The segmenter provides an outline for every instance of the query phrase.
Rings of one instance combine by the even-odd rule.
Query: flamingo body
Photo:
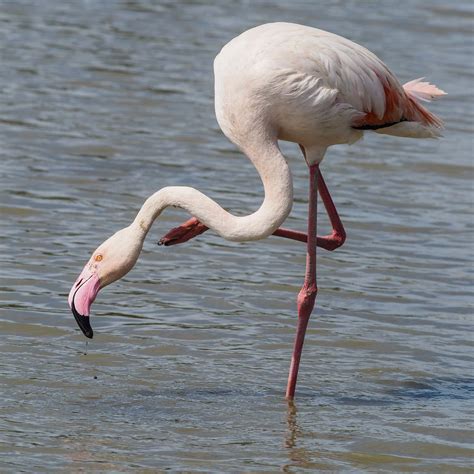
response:
[[[442,122],[424,108],[412,91],[423,89],[416,80],[408,83],[407,91],[379,58],[363,47],[340,36],[310,27],[288,23],[270,23],[248,30],[228,43],[217,56],[214,63],[216,116],[222,129],[229,139],[241,147],[246,146],[252,138],[264,134],[300,144],[306,149],[308,163],[314,163],[321,160],[327,147],[335,144],[352,143],[362,138],[364,127],[373,128],[383,133],[424,138],[437,136]],[[424,100],[444,93],[433,86],[425,84]],[[405,123],[402,127],[388,130],[387,124]]]
[[[316,245],[332,251],[345,241],[345,232],[318,167],[328,147],[335,144],[352,143],[360,139],[365,130],[394,135],[423,138],[439,136],[443,123],[420,103],[445,93],[427,82],[415,80],[402,86],[385,65],[370,51],[342,37],[310,27],[287,23],[273,23],[256,27],[243,33],[224,46],[214,61],[216,117],[224,133],[253,163],[262,180],[265,196],[258,210],[248,216],[235,216],[227,212],[217,203],[196,189],[182,186],[162,188],[147,199],[131,224],[113,235],[95,250],[70,291],[69,304],[82,331],[88,338],[93,335],[89,320],[90,307],[100,289],[124,276],[136,263],[145,238],[153,223],[167,206],[181,207],[192,215],[193,219],[167,234],[162,242],[182,242],[210,228],[226,239],[237,241],[259,240],[272,234],[307,242],[307,261],[304,285],[298,296],[298,325],[287,391],[287,398],[293,398],[304,336],[317,293],[316,276]],[[309,213],[307,234],[279,228],[292,209],[293,198],[292,176],[287,163],[278,146],[278,139],[300,144],[310,171]],[[333,235],[319,238],[316,234],[317,197],[319,192],[333,227]]]

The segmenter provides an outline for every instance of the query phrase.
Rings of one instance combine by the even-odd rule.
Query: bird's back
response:
[[[216,113],[220,124],[226,134],[236,142],[241,135],[247,135],[259,124],[273,127],[277,132],[278,138],[309,145],[316,144],[327,146],[337,143],[350,143],[360,138],[364,129],[404,121],[418,121],[425,127],[440,126],[440,122],[414,99],[407,94],[403,87],[381,60],[367,49],[349,40],[334,34],[306,26],[288,23],[269,23],[246,31],[225,45],[215,60],[216,98]]]

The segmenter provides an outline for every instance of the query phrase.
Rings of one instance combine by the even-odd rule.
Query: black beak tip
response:
[[[71,309],[77,323],[84,335],[88,338],[92,339],[93,337],[93,331],[88,316],[84,316],[79,314],[75,307],[74,302],[72,302],[72,304]]]

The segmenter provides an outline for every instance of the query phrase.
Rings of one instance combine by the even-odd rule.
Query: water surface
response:
[[[1,337],[0,468],[2,472],[155,472],[163,469],[178,472],[471,472],[473,372],[472,331],[472,135],[473,113],[472,22],[474,15],[471,2],[413,1],[404,3],[361,1],[310,2],[90,1],[63,2],[19,0],[0,4],[1,248]],[[288,405],[283,398],[295,326],[295,300],[304,275],[303,244],[272,238],[256,243],[229,243],[209,233],[184,245],[168,249],[155,245],[160,236],[187,216],[178,210],[166,211],[151,232],[137,267],[125,278],[102,292],[94,306],[93,325],[97,334],[85,353],[85,343],[67,307],[67,292],[93,249],[113,232],[129,224],[146,197],[165,185],[194,185],[237,214],[253,212],[262,200],[262,188],[253,166],[224,138],[214,118],[212,64],[215,54],[231,37],[256,24],[279,20],[299,22],[336,32],[371,48],[405,81],[424,75],[450,94],[431,108],[447,122],[444,139],[420,141],[371,135],[357,145],[332,147],[322,167],[348,233],[348,243],[335,253],[319,252],[319,292],[316,309],[308,331],[295,405]],[[296,201],[287,225],[298,230],[306,227],[307,171],[295,145],[282,145],[294,173]],[[321,232],[328,226],[321,214]]]

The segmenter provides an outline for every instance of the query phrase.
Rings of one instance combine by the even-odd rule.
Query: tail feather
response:
[[[406,83],[403,87],[407,97],[408,101],[405,112],[405,116],[409,120],[419,121],[426,126],[442,129],[443,128],[443,124],[442,120],[432,113],[421,104],[420,101],[428,102],[447,94],[444,91],[431,84],[428,82],[422,82],[424,78],[419,78]]]
[[[403,85],[403,87],[406,93],[411,96],[415,99],[426,101],[430,101],[438,98],[447,94],[445,92],[434,85],[427,82],[422,82],[423,78],[419,78],[408,82]]]
[[[406,101],[403,108],[405,121],[399,123],[382,129],[376,130],[377,133],[398,136],[417,138],[435,138],[440,137],[443,128],[443,124],[442,120],[422,105],[420,101],[428,102],[447,94],[444,91],[427,82],[422,82],[423,77],[404,84],[403,89],[406,95]]]
[[[384,110],[382,118],[370,110],[356,117],[352,125],[353,128],[362,130],[373,129],[376,133],[417,138],[434,138],[440,136],[443,128],[443,123],[441,119],[427,109],[421,102],[430,101],[447,94],[445,92],[428,82],[423,82],[423,77],[406,83],[402,89],[397,81],[389,76],[382,76],[376,73],[383,87],[385,98]]]

